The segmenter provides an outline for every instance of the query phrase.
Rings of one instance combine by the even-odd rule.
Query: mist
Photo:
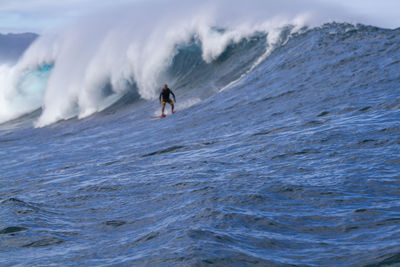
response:
[[[160,85],[169,82],[165,72],[177,52],[177,45],[186,45],[195,39],[201,44],[203,61],[209,63],[216,59],[226,48],[231,43],[250,37],[256,32],[268,33],[266,53],[271,51],[282,28],[288,25],[293,25],[293,33],[305,26],[314,27],[330,21],[345,21],[356,18],[341,9],[327,5],[317,4],[313,1],[269,1],[253,0],[249,2],[226,0],[197,2],[193,0],[177,1],[160,1],[153,1],[118,4],[114,7],[94,10],[70,23],[46,29],[41,36],[26,52],[21,60],[14,66],[0,72],[1,83],[7,83],[0,92],[0,101],[3,107],[0,118],[4,121],[20,116],[22,109],[24,113],[41,108],[43,113],[35,125],[41,127],[60,120],[75,117],[83,118],[106,108],[121,97],[134,85],[142,99],[151,100],[156,98]],[[54,66],[47,80],[34,88],[20,88],[21,77],[45,65]],[[109,84],[113,94],[104,96],[102,89]],[[12,78],[1,79],[1,77],[13,73]],[[23,109],[19,108],[25,99],[27,103]],[[17,100],[19,107],[14,107]]]

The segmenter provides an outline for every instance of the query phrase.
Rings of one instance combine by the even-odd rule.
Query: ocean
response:
[[[215,38],[207,43],[201,31],[167,43],[162,47],[132,45],[131,40],[109,46],[115,36],[109,35],[94,51],[82,46],[85,53],[78,57],[65,52],[63,45],[76,40],[39,37],[14,66],[2,65],[0,69],[1,96],[0,155],[0,266],[342,266],[397,266],[400,261],[400,29],[384,29],[372,26],[332,22],[313,27],[286,25],[273,33],[258,30],[239,36],[224,28],[210,28],[206,36]],[[161,113],[158,95],[165,82],[177,96],[176,113],[161,119],[151,118]],[[132,63],[136,58],[141,64],[127,65],[123,58]],[[67,57],[74,60],[74,65],[64,63]],[[76,51],[78,45],[69,45],[71,51]],[[147,61],[148,51],[153,57]]]

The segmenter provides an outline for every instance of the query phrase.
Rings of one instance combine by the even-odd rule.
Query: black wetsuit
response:
[[[159,99],[161,102],[161,98],[163,102],[170,103],[172,102],[170,98],[170,94],[172,94],[175,100],[175,96],[173,92],[168,88],[167,89],[163,89],[160,94]]]

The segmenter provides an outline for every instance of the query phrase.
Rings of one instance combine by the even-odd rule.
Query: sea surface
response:
[[[400,30],[383,29],[371,26],[330,23],[314,28],[307,28],[294,32],[289,27],[281,32],[274,48],[268,52],[267,34],[259,33],[230,44],[216,60],[208,62],[203,61],[201,49],[196,41],[180,46],[168,69],[169,85],[177,97],[176,113],[161,119],[151,118],[161,113],[158,100],[145,100],[133,89],[108,108],[84,118],[74,117],[37,128],[35,123],[41,114],[41,108],[0,125],[0,266],[323,266],[400,266]],[[41,79],[47,79],[55,63],[38,68]]]

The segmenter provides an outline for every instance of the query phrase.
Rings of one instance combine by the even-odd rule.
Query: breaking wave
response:
[[[120,7],[98,14],[83,18],[76,23],[63,29],[49,30],[31,45],[22,58],[14,66],[0,65],[0,123],[17,118],[22,115],[40,109],[40,115],[33,124],[40,127],[62,120],[74,117],[83,118],[109,107],[125,97],[130,98],[125,103],[140,98],[154,101],[162,84],[166,83],[188,98],[203,99],[228,87],[259,65],[276,49],[286,44],[293,34],[302,34],[318,24],[325,9],[319,7],[319,16],[315,15],[304,3],[283,12],[281,8],[285,3],[278,5],[263,1],[255,1],[250,5],[224,1],[197,3],[190,1],[184,4],[179,1],[172,2],[160,2],[156,10],[153,4],[142,3]],[[321,33],[316,32],[312,39]]]

